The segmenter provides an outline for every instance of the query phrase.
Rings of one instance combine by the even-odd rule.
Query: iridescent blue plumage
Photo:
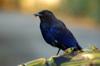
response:
[[[73,35],[66,27],[63,22],[57,19],[52,12],[47,10],[44,10],[35,15],[38,16],[39,16],[40,20],[40,26],[41,32],[45,41],[49,44],[60,49],[65,50],[69,48],[74,48],[74,51],[81,50],[82,50],[77,41]]]

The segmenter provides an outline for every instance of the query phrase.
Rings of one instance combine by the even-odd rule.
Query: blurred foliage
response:
[[[65,6],[66,6],[66,10],[67,10],[71,13],[69,14],[78,15],[86,15],[88,12],[88,2],[90,1],[86,0],[66,0],[66,3],[68,4],[64,4],[63,8]]]
[[[61,7],[62,11],[66,11],[70,14],[74,16],[89,16],[96,19],[97,22],[100,22],[100,0],[63,0]]]

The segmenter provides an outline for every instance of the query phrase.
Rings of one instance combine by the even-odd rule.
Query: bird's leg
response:
[[[61,49],[59,47],[57,54],[55,55],[58,55]]]

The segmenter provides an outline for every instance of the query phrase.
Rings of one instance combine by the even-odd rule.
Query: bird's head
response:
[[[49,19],[47,20],[54,18],[55,18],[53,13],[51,11],[47,10],[43,10],[33,15],[40,17],[38,18],[43,19]]]
[[[49,16],[52,16],[53,14],[51,11],[47,10],[43,10],[33,15],[41,17]]]

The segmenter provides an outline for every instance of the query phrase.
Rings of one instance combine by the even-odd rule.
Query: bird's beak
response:
[[[37,17],[38,16],[43,16],[41,14],[37,13],[33,15]]]

